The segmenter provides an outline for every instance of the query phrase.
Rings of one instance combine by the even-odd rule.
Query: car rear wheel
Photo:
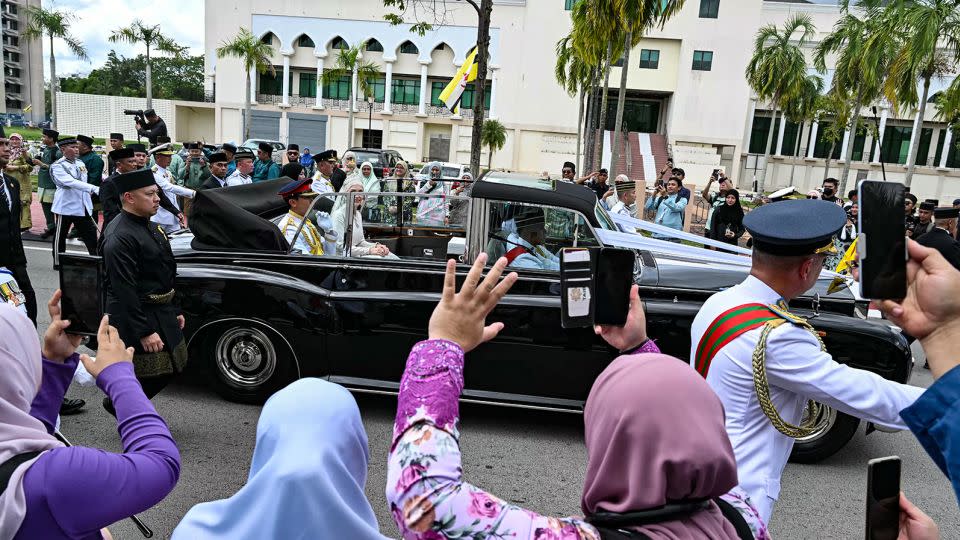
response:
[[[814,433],[808,436],[797,439],[789,460],[794,463],[813,463],[818,462],[834,454],[847,444],[857,431],[860,420],[852,416],[837,411],[833,408],[821,405],[820,419],[824,420],[824,425]],[[806,421],[806,412],[802,420]]]
[[[209,360],[209,377],[215,391],[227,400],[244,403],[261,403],[298,377],[293,354],[288,345],[273,329],[253,322],[239,321],[216,326],[206,333],[202,346],[203,356]]]

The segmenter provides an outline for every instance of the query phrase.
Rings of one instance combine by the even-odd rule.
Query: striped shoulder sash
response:
[[[732,308],[722,313],[714,319],[701,338],[696,350],[694,368],[706,379],[713,358],[722,348],[743,334],[764,325],[769,321],[783,318],[765,304],[751,303]]]

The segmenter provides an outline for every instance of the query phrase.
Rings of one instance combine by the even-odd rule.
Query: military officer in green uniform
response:
[[[42,133],[42,144],[41,153],[33,160],[33,164],[39,166],[38,179],[38,196],[40,200],[46,223],[45,232],[40,236],[45,240],[54,234],[56,228],[55,217],[52,211],[52,207],[56,190],[56,186],[50,174],[50,166],[63,156],[57,144],[59,132],[52,129],[44,129]]]
[[[93,150],[93,139],[85,135],[79,135],[76,137],[78,144],[79,154],[78,159],[83,162],[87,170],[87,183],[99,187],[103,181],[104,162],[101,156]],[[99,213],[101,209],[101,204],[97,195],[92,195],[93,208],[92,217],[94,222],[98,222]]]

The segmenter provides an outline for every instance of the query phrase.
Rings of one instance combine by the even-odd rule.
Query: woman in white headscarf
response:
[[[346,176],[344,183],[352,177],[360,175],[357,165],[356,157],[355,153],[351,151],[348,151],[344,153],[342,160],[343,170]]]
[[[421,224],[435,226],[444,226],[447,222],[449,207],[447,197],[450,193],[450,186],[448,182],[442,181],[442,165],[438,162],[431,162],[428,166],[428,179],[421,182],[417,189],[418,193],[433,195],[435,197],[421,197],[418,202],[416,214],[417,222]]]
[[[378,193],[382,192],[380,179],[374,174],[372,164],[368,161],[364,161],[359,168],[360,173],[360,177],[363,184],[363,191],[367,193]],[[365,210],[364,215],[369,217],[371,209],[376,208],[379,201],[379,197],[373,196],[368,196],[364,205]]]
[[[350,253],[352,257],[377,257],[397,259],[396,255],[390,252],[389,248],[383,244],[367,241],[364,236],[363,219],[360,210],[364,203],[365,196],[359,195],[353,196],[347,195],[338,197],[332,212],[333,218],[333,226],[338,235],[337,244],[337,255],[346,256],[346,232],[349,212],[353,210],[353,217]],[[353,193],[359,193],[364,191],[362,180],[358,176],[347,179],[341,188],[340,193],[346,194]]]
[[[246,485],[229,498],[195,505],[187,514],[171,535],[174,540],[250,540],[292,538],[321,538],[361,540],[385,540],[364,491],[369,461],[368,443],[357,405],[351,394],[341,386],[316,378],[305,378],[291,384],[270,398],[262,410],[257,427],[256,444]]]

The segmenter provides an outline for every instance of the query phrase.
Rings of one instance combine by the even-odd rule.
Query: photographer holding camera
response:
[[[138,135],[146,138],[151,146],[158,144],[158,137],[164,137],[168,135],[167,128],[164,120],[157,115],[154,109],[149,109],[142,111],[142,115],[135,115],[135,122]],[[126,115],[131,113],[125,111]]]

